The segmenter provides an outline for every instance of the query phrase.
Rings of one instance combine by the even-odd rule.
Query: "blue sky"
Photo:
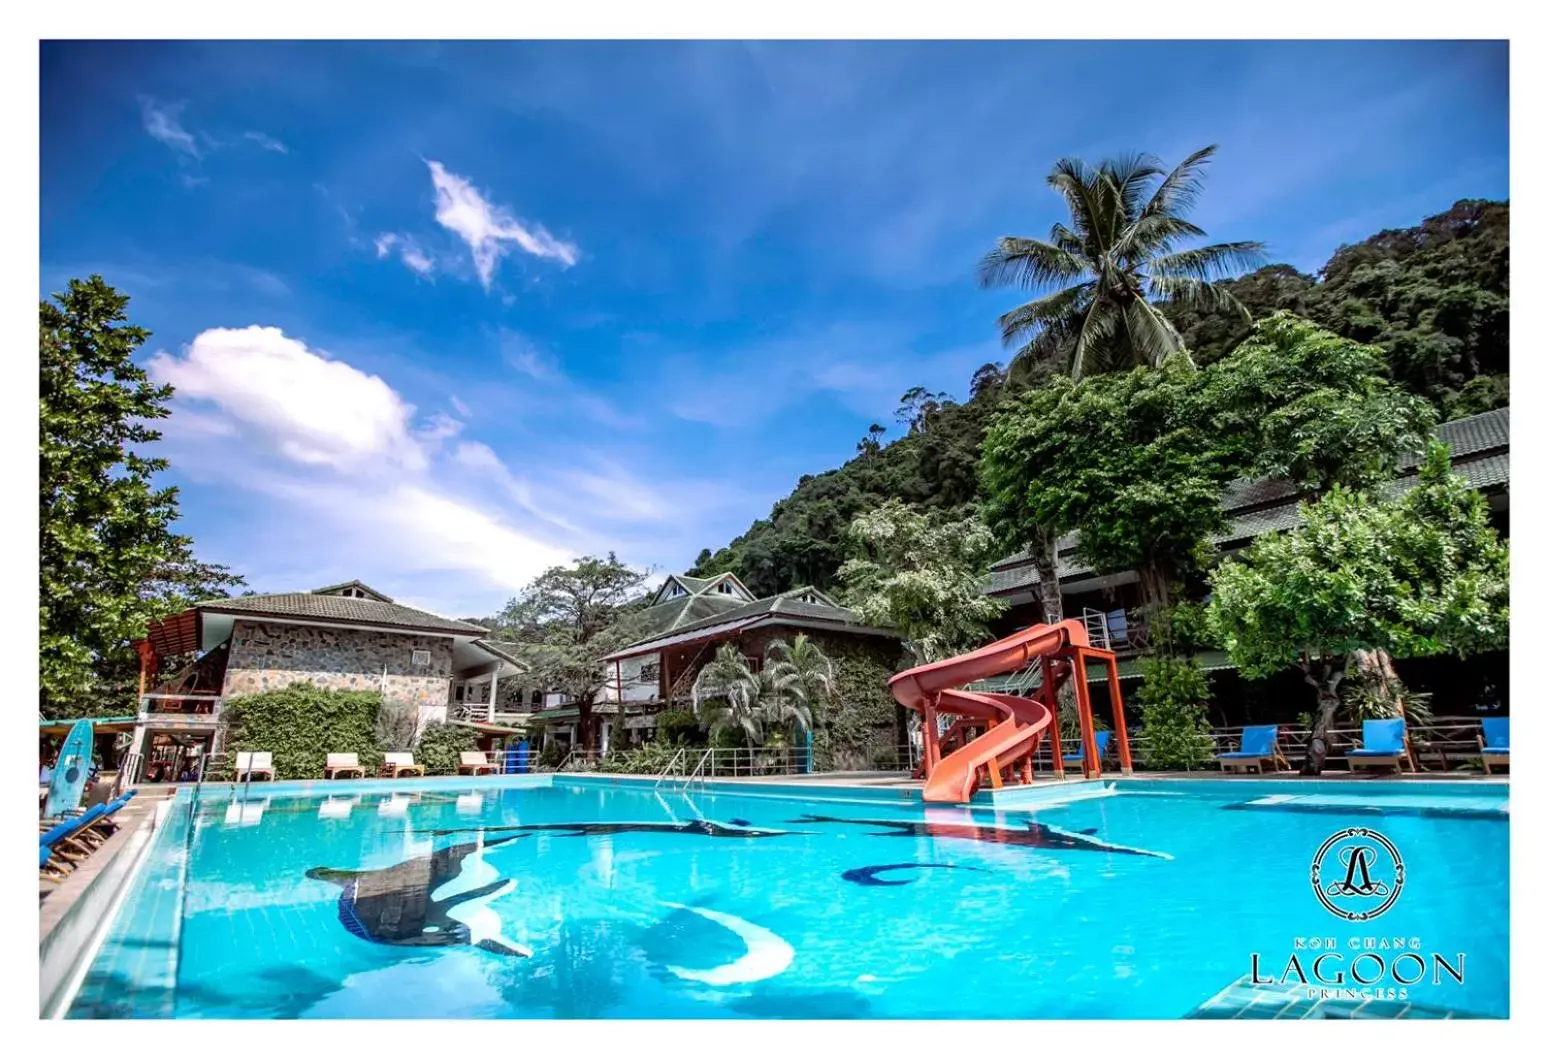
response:
[[[1314,270],[1339,244],[1446,209],[1456,198],[1508,196],[1507,47],[1485,43],[726,43],[44,44],[41,60],[41,292],[96,270],[132,297],[132,318],[155,332],[142,357],[154,376],[179,388],[164,447],[200,557],[234,566],[258,591],[291,590],[357,577],[403,600],[454,614],[489,614],[545,565],[609,548],[641,567],[684,569],[702,547],[724,545],[805,475],[840,464],[872,421],[890,425],[899,394],[916,383],[964,396],[974,367],[1002,357],[993,322],[1016,295],[976,289],[975,262],[1001,234],[1043,235],[1060,213],[1042,180],[1055,158],[1147,150],[1172,163],[1206,142],[1221,146],[1195,219],[1217,240],[1263,239],[1273,258]]]

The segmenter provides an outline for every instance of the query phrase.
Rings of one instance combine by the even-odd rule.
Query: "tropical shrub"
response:
[[[432,723],[425,727],[415,748],[415,761],[425,767],[428,775],[448,775],[457,773],[461,752],[476,749],[477,739],[474,731],[465,727],[443,723]]]
[[[227,701],[225,711],[227,727],[226,748],[230,754],[240,751],[267,751],[272,753],[277,779],[321,778],[328,753],[355,752],[369,775],[379,768],[382,758],[376,739],[376,721],[383,699],[378,691],[327,691],[308,682],[272,691],[236,696]]]
[[[599,764],[597,770],[604,773],[653,775],[661,773],[670,763],[680,750],[678,746],[658,740],[627,750],[610,752]]]
[[[1209,680],[1194,660],[1162,656],[1141,661],[1142,683],[1135,696],[1143,729],[1144,766],[1155,770],[1192,769],[1214,760],[1215,751],[1205,706],[1209,696]]]
[[[655,728],[658,741],[671,745],[699,745],[704,741],[700,722],[691,710],[673,708],[665,710],[657,715]]]
[[[895,755],[905,736],[897,724],[897,704],[886,687],[894,670],[872,651],[834,644],[828,648],[835,668],[835,704],[824,714],[824,721],[814,732],[813,749],[815,770],[850,770],[876,766],[889,752]]]

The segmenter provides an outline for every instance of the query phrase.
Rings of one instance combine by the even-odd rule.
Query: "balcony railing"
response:
[[[213,719],[219,711],[222,701],[220,696],[206,695],[147,694],[140,699],[140,717],[148,719],[182,716]]]

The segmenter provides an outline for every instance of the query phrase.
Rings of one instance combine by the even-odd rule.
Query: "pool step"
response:
[[[1306,986],[1294,984],[1253,984],[1249,976],[1244,976],[1202,1004],[1186,1016],[1193,1019],[1288,1020],[1322,1019],[1457,1019],[1474,1017],[1465,1012],[1395,1000],[1313,999],[1306,995]]]
[[[973,806],[991,806],[997,808],[1013,808],[1028,809],[1061,806],[1076,802],[1115,796],[1117,791],[1113,783],[1102,780],[1081,780],[1077,781],[1051,782],[978,791],[969,803]]]
[[[1343,814],[1401,815],[1460,818],[1502,819],[1508,817],[1508,798],[1494,793],[1442,796],[1419,792],[1413,794],[1351,790],[1333,793],[1273,794],[1223,806],[1230,809],[1336,813]]]

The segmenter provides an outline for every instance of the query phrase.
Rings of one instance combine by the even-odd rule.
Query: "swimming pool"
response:
[[[1289,794],[1255,782],[1123,782],[1024,807],[939,808],[892,790],[767,792],[724,786],[688,793],[607,779],[533,779],[250,790],[247,801],[207,788],[195,812],[175,804],[68,1015],[77,1017],[282,1018],[309,1017],[577,1018],[1166,1018],[1288,1012],[1289,1016],[1508,1015],[1508,815],[1502,786],[1420,792],[1412,783],[1291,785]],[[1321,904],[1309,878],[1313,861],[1336,832],[1374,829],[1402,857],[1402,890],[1386,912],[1365,922],[1348,920]],[[1324,856],[1324,873],[1345,878],[1348,840]],[[1368,871],[1378,886],[1396,881],[1380,857]]]

